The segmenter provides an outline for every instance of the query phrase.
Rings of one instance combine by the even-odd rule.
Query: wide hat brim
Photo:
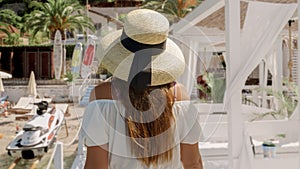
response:
[[[116,77],[123,80],[128,81],[129,74],[134,56],[134,53],[126,49],[122,44],[120,38],[123,30],[118,30],[107,35],[101,40],[101,44],[97,54],[102,65],[111,73]],[[174,81],[184,72],[185,66],[185,60],[183,55],[180,49],[171,39],[167,38],[166,43],[165,50],[158,55],[151,56],[151,82],[150,86],[155,86],[169,83]]]

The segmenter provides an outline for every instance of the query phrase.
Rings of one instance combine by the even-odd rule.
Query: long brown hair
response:
[[[122,91],[122,93],[118,92],[118,96],[126,109],[126,117],[124,118],[127,129],[127,133],[131,141],[131,152],[143,163],[147,166],[157,166],[157,165],[171,160],[173,156],[174,136],[174,116],[172,111],[172,107],[174,102],[174,96],[170,89],[174,83],[170,83],[158,86],[153,86],[147,87],[142,92],[135,90],[134,86],[126,84],[125,86],[120,84],[115,85],[123,80],[115,79],[113,82],[113,86],[119,88],[118,91]],[[124,91],[128,88],[128,92]]]

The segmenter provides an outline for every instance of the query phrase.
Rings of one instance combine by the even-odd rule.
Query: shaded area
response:
[[[67,155],[65,155],[69,153],[66,153],[64,151],[64,168],[66,169],[70,169],[76,156],[76,152],[71,153],[73,154]],[[52,150],[50,154],[49,152],[46,157],[45,155],[41,160],[41,161],[37,166],[37,168],[46,168],[49,162],[50,158],[52,152]],[[50,168],[53,169],[54,169],[54,163],[52,160],[52,164]],[[67,149],[67,147],[64,147],[64,149]]]
[[[1,159],[0,168],[2,169],[3,167],[3,169],[7,168],[15,161],[16,157],[12,157],[7,154],[1,154],[0,157],[1,155]],[[14,168],[15,169],[22,169],[29,168],[31,167],[33,163],[36,159],[28,160],[21,159]],[[43,158],[42,159],[43,161]]]
[[[15,123],[12,121],[7,121],[3,122],[0,122],[0,126],[12,123]]]

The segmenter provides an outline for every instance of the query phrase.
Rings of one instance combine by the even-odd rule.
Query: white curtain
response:
[[[197,81],[197,77],[207,71],[207,69],[210,65],[211,60],[214,52],[218,52],[208,44],[205,44],[200,42],[196,40],[190,40],[188,37],[186,38],[181,37],[182,41],[179,45],[185,57],[186,66],[185,71],[178,79],[178,83],[179,82],[185,86],[189,95],[193,98],[198,97],[197,94],[197,89],[195,85],[196,85]]]
[[[182,76],[178,79],[179,82],[185,86],[189,95],[191,95],[191,97],[197,97],[197,92],[195,91],[196,89],[195,87],[197,75],[199,74],[199,67],[202,59],[199,56],[199,52],[198,54],[199,48],[199,44],[197,41],[191,40],[187,42],[183,41],[182,45],[181,43],[181,48],[184,55],[186,64],[185,71]]]
[[[276,57],[277,53],[276,55],[276,50],[275,48],[277,47],[275,44],[266,56],[266,58],[264,60],[266,64],[267,69],[269,70],[272,75],[272,76],[276,76],[277,74],[276,70],[277,68]]]
[[[240,68],[234,77],[231,83],[229,83],[227,93],[227,97],[231,97],[234,92],[241,90],[248,76],[262,60],[270,50],[274,44],[279,34],[288,21],[292,16],[296,10],[297,4],[286,4],[270,3],[254,1],[249,1],[248,8],[243,29],[241,33],[241,51],[242,63],[240,63]]]
[[[284,78],[288,78],[289,76],[288,60],[289,61],[288,59],[284,59],[282,65],[283,63],[283,76]],[[287,38],[286,40],[285,38],[282,42],[282,52],[284,56],[289,56],[289,50]]]
[[[278,75],[278,71],[276,70],[280,69],[276,66],[278,66],[277,62],[277,58],[279,54],[278,53],[277,54],[278,50],[276,50],[277,44],[275,44],[266,56],[267,57],[263,59],[265,63],[265,67],[266,69],[265,71],[269,71],[272,76],[272,88],[274,91],[278,91],[278,85],[276,79],[279,78]],[[266,72],[266,73],[264,77],[264,85],[266,85],[261,87],[265,88],[267,87],[268,73],[268,72]],[[262,98],[263,106],[266,107],[266,92],[263,92]],[[275,99],[277,98],[274,98],[273,101],[276,102]],[[273,106],[275,105],[270,105]],[[273,108],[275,107],[270,107]],[[276,41],[277,43],[277,40]]]

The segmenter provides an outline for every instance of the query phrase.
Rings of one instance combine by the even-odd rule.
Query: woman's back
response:
[[[88,146],[87,155],[86,168],[181,168],[181,162],[185,168],[202,168],[201,159],[198,148],[199,137],[201,132],[197,117],[197,112],[189,102],[179,101],[182,100],[188,100],[188,98],[178,84],[174,83],[185,70],[185,59],[178,45],[168,37],[169,27],[169,23],[167,18],[158,12],[146,9],[139,9],[129,12],[124,20],[124,26],[122,30],[115,31],[102,38],[101,43],[102,52],[100,53],[101,63],[114,77],[111,83],[105,83],[97,87],[90,100],[97,100],[93,102],[87,107],[84,119],[83,129],[85,133],[86,145]],[[96,99],[109,99],[107,100],[99,100]]]
[[[125,108],[119,101],[113,100],[97,100],[90,103],[86,109],[85,115],[84,117],[82,130],[85,136],[85,144],[88,146],[92,146],[107,145],[107,151],[110,152],[108,160],[110,168],[115,169],[122,168],[126,169],[153,168],[159,168],[163,169],[170,168],[182,168],[180,153],[180,144],[194,144],[198,142],[201,134],[201,128],[198,119],[197,111],[193,105],[188,101],[178,101],[174,103],[173,109],[174,115],[176,120],[172,129],[174,129],[174,145],[171,146],[173,152],[173,156],[171,160],[154,167],[148,167],[138,160],[135,155],[131,152],[130,139],[126,133],[126,125],[124,121]],[[164,141],[166,136],[164,132],[154,138],[146,138],[149,139],[154,139]],[[159,148],[157,153],[162,153],[168,150],[156,145]]]

